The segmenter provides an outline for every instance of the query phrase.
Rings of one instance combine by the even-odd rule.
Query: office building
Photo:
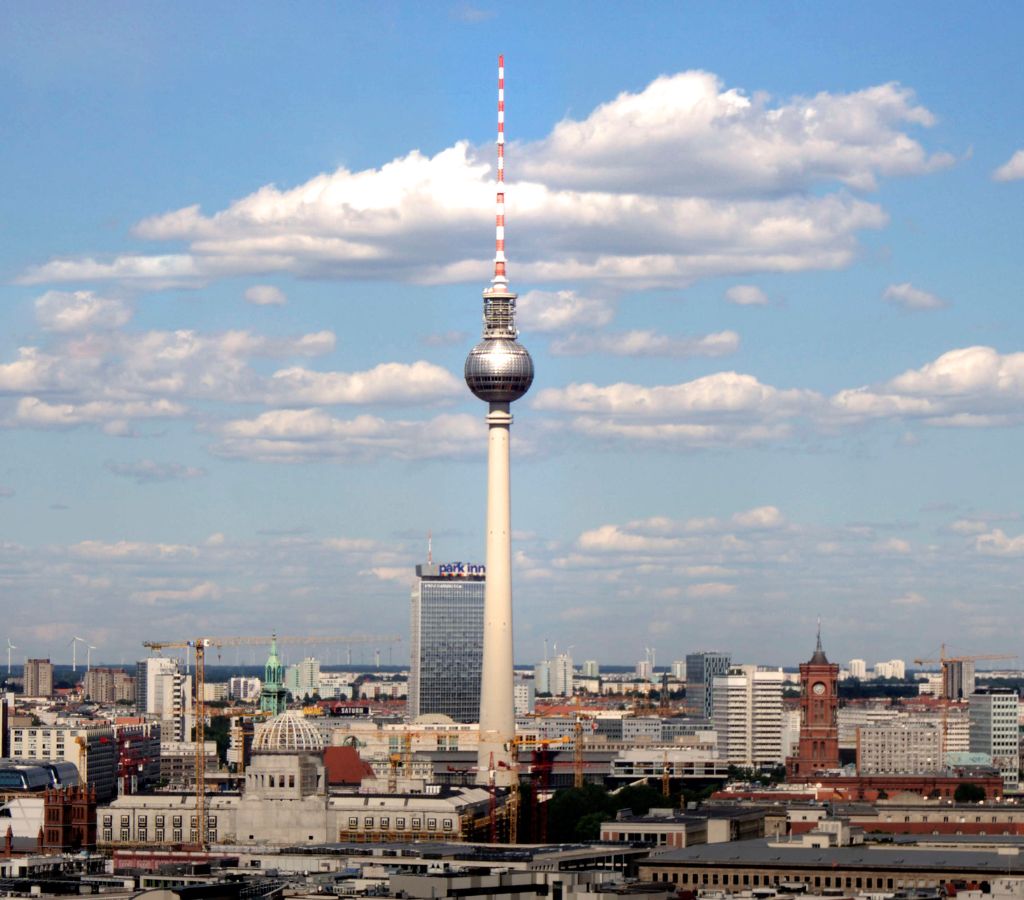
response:
[[[535,706],[535,695],[534,680],[523,677],[517,677],[514,682],[514,708],[517,716],[530,714],[534,712]]]
[[[416,567],[416,578],[411,595],[411,665],[408,707],[410,717],[440,713],[448,716],[457,722],[479,722],[484,621],[485,577],[483,566],[458,563],[436,565],[429,562]],[[510,683],[509,698],[511,702],[513,691]]]
[[[783,762],[782,741],[782,689],[784,675],[781,669],[744,665],[731,667],[726,674],[716,675],[713,682],[713,722],[718,738],[719,757],[736,765],[751,767],[774,766]]]
[[[857,727],[856,750],[857,775],[911,775],[937,772],[943,768],[941,730],[933,725],[910,723],[903,721],[885,725]]]
[[[258,700],[261,691],[262,683],[260,679],[256,677],[242,676],[232,676],[229,681],[229,698],[246,702],[253,702]]]
[[[25,696],[36,697],[50,697],[53,693],[53,666],[49,659],[28,659],[24,667],[23,692]]]
[[[44,760],[73,763],[78,770],[81,782],[95,788],[97,799],[102,802],[111,799],[116,793],[116,774],[118,752],[113,729],[109,726],[18,726],[10,728],[11,758],[22,760]]]
[[[687,678],[686,687],[688,704],[698,716],[708,719],[712,718],[713,708],[712,684],[715,676],[725,674],[730,666],[730,654],[716,651],[700,651],[687,655],[685,661]]]
[[[1019,781],[1020,756],[1019,747],[1019,697],[1015,688],[979,688],[970,695],[969,704],[970,730],[970,752],[988,754],[991,758],[993,767],[999,770],[1006,788],[1016,791]]]

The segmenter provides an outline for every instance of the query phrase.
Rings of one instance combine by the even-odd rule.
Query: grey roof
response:
[[[1024,875],[1024,856],[1007,856],[988,850],[958,850],[954,853],[941,849],[921,849],[900,845],[862,845],[847,847],[816,848],[797,846],[770,845],[766,839],[709,845],[701,845],[659,853],[654,861],[659,865],[670,864],[720,866],[758,865],[767,868],[820,868],[824,866],[843,868],[905,869],[909,870],[932,869],[936,871],[994,873]],[[1024,839],[1019,838],[1015,845],[1024,848]]]

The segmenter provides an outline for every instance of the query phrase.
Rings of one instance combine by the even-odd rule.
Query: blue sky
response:
[[[1024,410],[1024,318],[1020,313],[1024,74],[1018,58],[1024,15],[1017,4],[645,4],[641,11],[618,4],[102,4],[49,3],[12,8],[0,33],[0,161],[6,174],[0,238],[0,593],[5,634],[27,655],[67,656],[70,637],[83,634],[111,661],[136,657],[142,640],[284,631],[407,634],[409,577],[432,531],[436,558],[482,559],[484,410],[462,384],[461,365],[476,337],[493,248],[495,57],[506,54],[509,272],[538,379],[513,412],[516,658],[536,659],[546,638],[585,658],[629,663],[654,646],[661,662],[713,645],[749,661],[790,665],[807,656],[820,613],[830,654],[840,659],[933,656],[943,640],[960,653],[1010,652],[1024,566],[1023,496],[1016,468]]]

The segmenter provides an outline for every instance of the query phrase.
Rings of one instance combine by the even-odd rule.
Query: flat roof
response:
[[[822,847],[786,846],[764,840],[751,840],[668,850],[651,858],[650,864],[673,864],[715,867],[759,866],[766,868],[861,868],[951,871],[972,871],[1024,875],[1024,855],[1010,855],[990,850],[958,850],[952,855],[946,850],[917,847],[902,843],[868,844],[845,847]],[[1019,838],[1009,845],[1024,849],[1024,839]]]

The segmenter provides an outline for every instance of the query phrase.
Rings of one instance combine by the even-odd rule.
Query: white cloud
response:
[[[127,562],[150,562],[194,558],[199,554],[194,546],[175,544],[151,543],[121,540],[113,543],[95,540],[86,540],[73,545],[69,549],[72,554],[80,558],[110,562],[122,561]]]
[[[918,369],[908,371],[877,387],[865,387],[840,391],[830,400],[828,414],[852,421],[876,418],[919,418],[929,424],[952,427],[986,427],[1012,425],[1024,421],[1024,353],[1001,354],[991,347],[975,346],[950,351]]]
[[[223,591],[217,584],[211,581],[204,581],[192,585],[188,587],[176,588],[169,587],[137,592],[131,596],[134,601],[143,605],[150,605],[184,603],[193,603],[197,601],[216,600],[222,596]]]
[[[708,582],[689,586],[686,590],[687,595],[692,598],[701,599],[710,599],[723,597],[735,593],[736,589],[736,585],[719,582]]]
[[[975,550],[983,555],[994,556],[1015,557],[1024,556],[1024,534],[1009,538],[1002,529],[993,529],[990,533],[978,535],[975,539]]]
[[[1014,152],[1009,160],[993,172],[992,176],[994,180],[1002,182],[1017,180],[1024,178],[1024,148]]]
[[[123,300],[101,297],[90,291],[65,292],[61,291],[49,291],[35,300],[36,318],[44,329],[55,332],[72,332],[93,329],[109,329],[122,327],[131,319],[132,313],[130,306]]]
[[[427,402],[464,397],[466,389],[463,381],[442,367],[423,361],[410,364],[386,363],[364,372],[347,373],[339,372],[317,372],[297,367],[277,371],[271,377],[268,388],[268,398],[271,403],[293,405],[365,404],[403,404]]]
[[[187,409],[184,405],[163,399],[148,401],[91,401],[79,404],[64,403],[52,404],[35,397],[24,397],[18,401],[12,424],[37,428],[67,428],[82,425],[124,420],[158,418],[177,418],[185,415]]]
[[[564,120],[543,141],[515,146],[518,179],[508,196],[509,229],[517,235],[511,270],[514,278],[553,282],[599,279],[616,287],[680,287],[706,277],[843,267],[855,257],[858,231],[883,227],[888,218],[878,205],[854,198],[847,189],[872,189],[879,178],[926,173],[951,162],[947,155],[929,155],[909,132],[932,124],[932,117],[905,88],[890,83],[855,92],[778,101],[728,88],[707,72],[687,72],[657,79],[637,94],[624,93],[580,121]],[[194,284],[231,275],[263,276],[275,273],[324,278],[380,278],[428,283],[487,280],[488,262],[465,251],[488,227],[494,187],[491,147],[479,153],[461,142],[429,158],[415,150],[378,168],[320,174],[291,189],[268,185],[209,216],[193,205],[139,222],[134,233],[144,240],[184,242],[184,252],[157,255],[123,254],[112,259],[55,259],[24,272],[22,283],[111,280],[159,285]]]
[[[534,290],[526,293],[517,300],[517,323],[525,332],[558,332],[573,329],[593,329],[603,327],[612,321],[615,311],[614,304],[607,300],[582,296],[572,289],[554,292]]]
[[[883,293],[883,300],[906,310],[915,311],[935,310],[945,308],[949,305],[947,301],[933,294],[915,287],[909,282],[889,285]]]
[[[733,515],[734,524],[744,528],[759,529],[770,529],[777,528],[784,524],[784,519],[779,509],[773,506],[762,506]]]
[[[574,333],[553,342],[550,349],[553,354],[567,356],[595,354],[638,357],[717,357],[732,354],[738,350],[740,342],[739,335],[732,331],[725,331],[698,337],[676,337],[658,334],[649,330],[632,330],[626,332]]]
[[[727,301],[735,305],[746,306],[758,306],[769,304],[769,299],[762,289],[754,285],[735,285],[726,290],[725,295]]]
[[[892,600],[892,604],[900,606],[920,606],[927,605],[928,601],[924,596],[919,593],[913,591],[909,591]]]
[[[204,468],[186,466],[179,463],[162,463],[152,460],[145,459],[134,462],[124,463],[108,461],[104,467],[113,474],[122,477],[131,478],[140,484],[144,484],[178,480],[188,480],[203,477],[207,473]]]
[[[259,284],[248,287],[244,294],[246,301],[253,305],[264,306],[276,306],[286,304],[287,298],[285,294],[280,288],[273,285]]]
[[[988,523],[979,519],[959,519],[950,524],[950,530],[958,534],[971,535],[984,533],[989,527]]]
[[[411,460],[478,457],[485,446],[485,427],[479,417],[467,415],[443,415],[424,421],[390,420],[365,414],[352,419],[337,419],[318,409],[266,411],[255,418],[230,420],[218,428],[219,440],[211,449],[219,455],[231,458],[245,458],[268,462],[298,462],[321,459],[369,461],[384,458]]]

